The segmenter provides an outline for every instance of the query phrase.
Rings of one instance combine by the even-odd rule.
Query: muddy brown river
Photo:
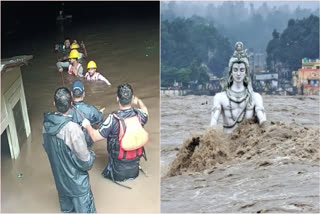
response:
[[[103,213],[110,212],[160,212],[160,154],[159,129],[160,113],[159,82],[159,24],[157,19],[143,20],[120,20],[115,21],[109,20],[88,25],[85,29],[78,26],[72,29],[71,37],[79,41],[84,40],[88,53],[88,60],[93,60],[97,63],[98,69],[113,85],[109,87],[104,83],[84,82],[86,93],[85,101],[100,108],[105,107],[104,118],[110,113],[118,108],[116,100],[116,90],[118,85],[124,82],[132,83],[135,95],[142,99],[149,111],[149,121],[145,127],[150,135],[150,140],[146,148],[148,161],[141,160],[141,166],[147,172],[148,177],[141,173],[136,180],[123,182],[126,185],[132,187],[132,191],[122,187],[102,177],[101,173],[107,162],[106,141],[95,142],[93,149],[96,154],[96,160],[89,174],[97,212]],[[60,211],[56,188],[47,156],[42,146],[42,132],[43,112],[54,111],[53,100],[53,95],[56,88],[62,86],[62,79],[55,66],[56,60],[52,50],[55,38],[51,35],[45,40],[33,41],[32,47],[35,54],[30,66],[22,68],[23,80],[31,127],[31,136],[22,144],[20,156],[17,160],[12,160],[8,157],[3,157],[1,165],[1,206],[2,212],[47,212],[56,213]],[[64,72],[63,77],[66,87],[70,88],[75,78]],[[22,173],[22,178],[17,177],[18,173]]]
[[[222,132],[222,125],[216,130],[208,128],[210,121],[210,113],[213,97],[207,96],[196,96],[174,97],[163,95],[161,100],[161,212],[167,213],[176,212],[208,212],[212,213],[221,212],[235,213],[240,212],[294,212],[319,213],[320,163],[319,148],[319,97],[315,96],[307,97],[297,96],[293,97],[275,96],[263,96],[269,126],[263,130],[253,121],[247,121],[227,137]]]

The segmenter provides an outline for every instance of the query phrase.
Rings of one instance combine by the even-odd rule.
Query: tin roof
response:
[[[33,55],[22,55],[20,56],[16,56],[9,58],[1,59],[1,73],[6,71],[7,69],[7,68],[20,66],[25,65],[27,65],[29,62],[29,60],[33,59]]]

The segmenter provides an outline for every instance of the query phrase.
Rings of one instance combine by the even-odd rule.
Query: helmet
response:
[[[96,63],[94,61],[90,61],[87,65],[87,69],[93,68],[94,69],[98,68],[97,67]]]
[[[73,49],[78,49],[79,47],[80,46],[76,43],[73,43],[70,48]]]
[[[76,50],[71,50],[69,56],[69,58],[74,59],[75,59],[79,58],[79,52]]]

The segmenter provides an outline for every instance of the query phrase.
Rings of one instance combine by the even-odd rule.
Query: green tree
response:
[[[275,71],[275,67],[276,63],[280,61],[280,48],[279,50],[280,42],[280,35],[275,28],[272,34],[273,38],[269,43],[268,43],[266,51],[267,53],[266,64],[267,62],[267,69],[273,72]]]
[[[211,72],[217,76],[222,77],[224,68],[228,66],[228,61],[232,52],[231,46],[227,38],[221,36],[212,23],[198,16],[194,16],[188,19],[176,18],[171,21],[167,20],[162,21],[161,26],[161,63],[166,67],[162,67],[161,72],[162,84],[166,84],[172,81],[172,79],[168,80],[166,78],[172,78],[172,75],[177,75],[177,82],[179,80],[185,84],[189,81],[194,80],[200,80],[200,65],[204,63],[208,66],[210,72]],[[170,67],[175,67],[181,72],[175,72],[175,74],[168,74]],[[203,81],[207,78],[203,71],[201,77]]]
[[[161,67],[161,85],[166,87],[171,86],[172,86],[177,77],[178,69],[174,67],[166,67],[166,66],[162,64]]]
[[[301,67],[301,59],[306,57],[314,59],[319,58],[319,16],[312,15],[307,18],[296,20],[290,19],[288,22],[287,28],[283,31],[281,35],[274,31],[273,34],[273,39],[269,42],[266,50],[267,52],[267,65],[270,70],[273,71],[274,62],[280,62],[287,67],[290,71],[295,70]],[[291,75],[288,76],[291,78]]]
[[[209,76],[207,72],[207,69],[206,68],[202,66],[202,67],[199,68],[199,84],[203,84],[203,85],[209,82]]]
[[[190,76],[191,72],[188,68],[182,68],[180,69],[179,69],[176,76],[177,78],[177,82],[181,82],[183,86],[187,86],[187,85],[191,80]]]

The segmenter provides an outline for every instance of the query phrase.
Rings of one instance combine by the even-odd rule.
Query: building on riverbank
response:
[[[315,95],[319,94],[320,90],[319,84],[320,72],[320,60],[318,59],[311,59],[306,58],[302,59],[302,67],[297,71],[293,71],[292,74],[292,79],[293,87],[295,88],[299,95]]]
[[[33,59],[33,56],[17,56],[11,58],[5,59],[1,59],[1,151],[2,155],[6,155],[10,154],[12,159],[17,159],[19,155],[20,151],[20,146],[24,143],[26,139],[31,133],[31,131],[24,90],[22,76],[20,67],[27,64],[29,60]]]

